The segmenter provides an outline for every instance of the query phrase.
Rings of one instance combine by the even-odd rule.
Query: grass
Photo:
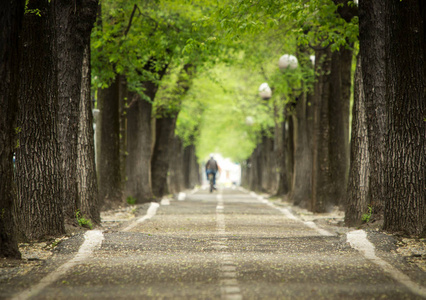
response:
[[[90,219],[87,219],[82,216],[79,210],[77,210],[76,213],[76,218],[78,223],[80,227],[83,227],[91,229],[93,228],[93,225]]]

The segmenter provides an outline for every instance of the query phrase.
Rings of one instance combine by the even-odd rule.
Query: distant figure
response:
[[[207,162],[205,167],[206,169],[206,175],[208,180],[209,174],[213,174],[213,183],[214,189],[216,189],[215,184],[216,186],[216,174],[220,168],[217,162],[214,158],[213,155],[210,155],[210,158]]]

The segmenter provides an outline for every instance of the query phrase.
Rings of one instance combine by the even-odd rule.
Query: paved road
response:
[[[241,190],[226,189],[213,194],[201,190],[193,194],[188,194],[184,201],[171,201],[170,205],[161,205],[156,212],[138,223],[123,224],[120,228],[103,232],[101,246],[92,250],[80,250],[80,257],[76,259],[75,254],[83,242],[84,237],[75,238],[63,243],[54,258],[38,269],[24,276],[21,285],[12,280],[16,288],[3,286],[3,299],[14,294],[17,299],[239,299],[424,299],[422,296],[398,281],[398,276],[391,276],[378,265],[350,246],[344,234],[337,235],[332,227],[317,228],[313,223],[303,223],[285,208],[275,207],[267,201]],[[415,285],[426,278],[423,273],[414,271],[388,251],[386,242],[376,248],[378,257],[410,275]],[[35,288],[38,281],[48,275],[44,285]],[[62,274],[57,268],[62,265]],[[34,288],[28,293],[29,286]]]

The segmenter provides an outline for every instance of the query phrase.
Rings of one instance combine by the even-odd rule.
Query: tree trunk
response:
[[[128,118],[127,114],[129,109],[127,108],[128,104],[129,93],[127,85],[127,80],[125,76],[120,74],[118,75],[119,87],[119,137],[120,169],[121,187],[125,188],[126,184],[127,147],[128,139],[127,134]]]
[[[55,21],[52,4],[45,0],[36,0],[28,2],[28,9],[40,9],[41,17],[35,14],[25,14],[20,43],[20,84],[19,93],[20,107],[18,121],[19,130],[19,147],[16,154],[16,168],[18,191],[17,209],[19,221],[18,227],[24,239],[34,240],[65,234],[63,210],[62,177],[60,161],[60,146],[58,140],[58,101],[57,70],[55,34]]]
[[[282,196],[286,195],[289,191],[288,181],[285,152],[285,122],[279,121],[280,117],[276,116],[275,121],[274,144],[276,155],[278,177],[277,181],[277,189],[275,194],[278,196]],[[277,109],[275,109],[277,115]]]
[[[133,94],[131,98],[131,103],[128,110],[128,127],[127,127],[129,139],[128,138],[127,149],[128,155],[126,165],[126,175],[127,179],[126,186],[126,190],[127,196],[132,196],[136,198],[138,203],[143,203],[151,201],[153,198],[151,183],[151,147],[152,143],[151,130],[151,126],[152,104],[147,101],[142,99],[139,94]]]
[[[193,189],[195,186],[200,184],[200,174],[199,169],[200,169],[199,165],[197,161],[196,153],[194,145],[189,145],[184,148],[184,167],[185,171],[184,175],[185,179],[185,188],[189,189]]]
[[[386,194],[384,229],[396,232],[402,232],[409,235],[426,236],[426,120],[426,89],[425,59],[426,43],[425,39],[426,25],[426,5],[420,1],[386,1],[386,39],[385,48],[387,55],[386,84],[386,95],[387,123],[388,133],[385,138],[385,164],[386,168],[384,178]]]
[[[18,107],[18,101],[17,94],[19,79],[18,75],[19,69],[18,42],[18,38],[22,23],[25,1],[5,1],[0,4],[1,15],[0,21],[0,85],[0,128],[0,210],[2,213],[0,220],[0,257],[21,258],[17,243],[15,230],[16,226],[13,214],[13,205],[16,200],[16,188],[14,180],[14,172],[13,157],[16,144],[16,134],[15,130]]]
[[[106,209],[122,203],[120,158],[119,121],[119,80],[118,75],[108,88],[100,90],[98,93],[98,99],[101,104],[101,108],[100,115],[102,127],[98,129],[101,130],[101,137],[100,154],[98,159],[99,165],[99,200],[102,207]]]
[[[348,226],[359,226],[362,222],[362,214],[368,212],[368,205],[369,175],[369,160],[367,123],[366,116],[365,100],[361,62],[361,58],[358,56],[356,72],[355,75],[353,112],[351,142],[351,159],[347,193],[347,202],[345,212],[345,224]]]
[[[291,195],[292,191],[293,184],[294,170],[295,165],[294,162],[294,153],[295,149],[294,138],[294,129],[293,120],[291,114],[293,113],[287,112],[285,124],[285,138],[284,136],[285,144],[285,159],[287,179],[287,186],[289,187],[288,192],[286,196],[287,198]]]
[[[364,88],[365,102],[365,106],[367,117],[368,140],[370,177],[369,182],[369,194],[368,203],[373,207],[373,218],[378,219],[382,218],[385,200],[385,196],[383,172],[385,168],[384,163],[384,157],[386,125],[385,98],[386,88],[385,84],[386,76],[385,53],[385,28],[383,7],[387,1],[383,0],[376,0],[374,1],[362,1],[359,3],[360,35],[360,47],[362,78]]]
[[[100,224],[100,215],[98,193],[98,188],[96,174],[93,120],[91,98],[90,58],[90,48],[87,44],[83,60],[83,65],[81,89],[79,126],[78,141],[78,146],[77,151],[78,155],[77,164],[77,175],[78,191],[80,202],[78,205],[82,215],[86,218],[91,219],[93,223]]]
[[[347,166],[348,146],[348,126],[350,94],[343,89],[343,78],[351,77],[351,69],[343,66],[352,65],[351,55],[345,55],[340,51],[336,51],[332,53],[331,66],[331,81],[330,88],[329,115],[330,142],[329,145],[330,172],[332,183],[333,193],[328,203],[335,205],[342,205],[344,202],[347,184],[348,164]],[[342,70],[349,71],[349,74],[342,74]],[[349,59],[347,62],[342,58]]]
[[[82,76],[84,52],[86,48],[90,45],[90,35],[96,18],[97,0],[85,0],[77,4],[73,1],[69,0],[55,2],[56,28],[58,51],[58,65],[59,133],[61,148],[62,165],[63,171],[67,176],[63,176],[63,199],[66,199],[64,205],[64,216],[68,222],[75,222],[75,214],[78,209],[81,202],[79,198],[79,193],[77,181],[80,176],[77,171],[79,120],[81,115],[80,110],[82,83]]]
[[[174,136],[172,143],[172,152],[170,153],[169,172],[168,180],[169,192],[173,194],[177,194],[185,188],[185,184],[184,182],[185,178],[183,160],[184,160],[183,155],[183,147],[181,139],[177,136]]]
[[[328,49],[316,51],[316,55],[315,59],[316,65],[316,72],[319,73],[315,86],[313,106],[314,104],[313,155],[312,180],[312,202],[311,207],[313,212],[326,212],[333,204],[329,203],[333,191],[330,171],[329,144],[330,137],[329,118],[330,79],[331,61],[331,51]]]
[[[169,168],[170,156],[170,145],[172,145],[172,140],[174,133],[175,126],[177,117],[173,116],[171,117],[164,117],[156,120],[156,133],[155,144],[153,152],[151,164],[152,184],[152,190],[155,197],[160,198],[168,193],[167,186],[167,173]]]
[[[302,94],[297,101],[295,113],[292,115],[294,127],[294,143],[295,147],[294,152],[294,172],[293,185],[291,199],[295,205],[306,208],[307,209],[311,194],[311,181],[310,179],[312,175],[312,154],[308,140],[308,124],[306,115],[307,101],[306,94]]]
[[[153,200],[154,196],[152,192],[152,183],[151,164],[152,150],[154,141],[153,137],[152,114],[152,105],[158,90],[158,82],[148,80],[142,83],[145,89],[145,95],[149,100],[144,99],[139,95],[131,93],[129,106],[127,116],[128,120],[127,127],[127,149],[126,172],[127,181],[126,182],[126,196],[131,196],[135,197],[138,203],[145,203]],[[155,73],[155,66],[151,60],[144,67],[144,71]],[[164,76],[167,70],[167,64],[162,69],[158,71],[159,81]]]

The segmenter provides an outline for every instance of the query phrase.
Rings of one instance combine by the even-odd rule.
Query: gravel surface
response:
[[[161,205],[155,216],[126,231],[122,230],[146,214],[150,204],[130,206],[102,213],[102,225],[103,237],[102,246],[93,250],[87,258],[76,263],[64,274],[33,295],[31,299],[303,299],[424,299],[387,274],[378,266],[349,245],[345,235],[352,229],[342,226],[343,213],[336,209],[327,214],[314,214],[280,201],[271,199],[267,205],[262,200],[268,195],[254,195],[238,189],[227,189],[211,194],[201,189],[195,193],[178,196],[182,201],[170,199],[170,205]],[[78,230],[68,236],[42,243],[20,244],[23,260],[0,260],[0,299],[9,299],[38,284],[41,278],[53,273],[63,264],[72,260],[85,240],[84,230]],[[376,247],[376,255],[410,277],[415,284],[426,284],[425,257],[425,240],[395,237],[376,230],[367,230],[368,238]],[[328,232],[327,236],[314,228],[306,226],[305,222],[314,222],[319,228]],[[288,209],[296,218],[287,218],[281,211],[282,207]]]

